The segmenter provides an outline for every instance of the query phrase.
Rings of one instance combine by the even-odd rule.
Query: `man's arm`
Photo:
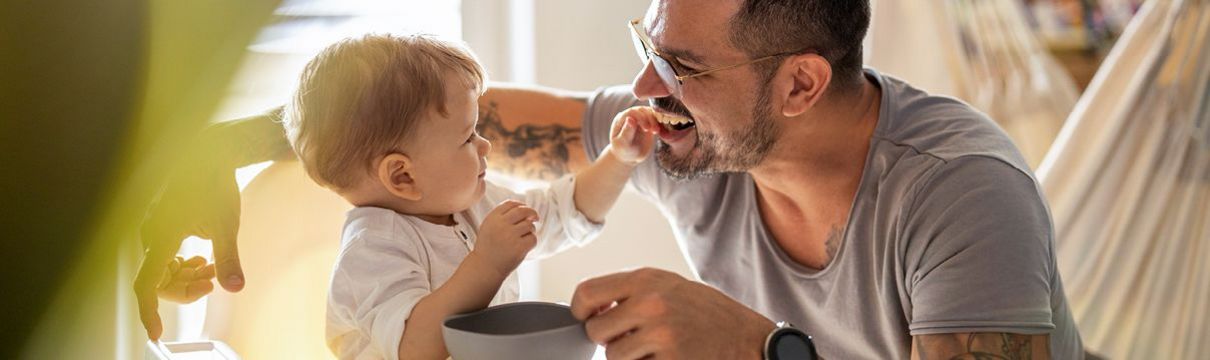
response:
[[[260,114],[238,119],[220,122],[208,126],[201,135],[200,144],[203,152],[207,152],[212,156],[219,153],[218,159],[223,160],[222,165],[231,167],[232,169],[270,160],[276,161],[296,159],[285,136],[281,122],[283,114],[283,107],[277,107]]]
[[[678,359],[761,359],[765,338],[776,328],[774,322],[710,286],[688,280],[676,274],[658,269],[645,268],[637,270],[606,275],[583,281],[576,288],[570,305],[573,316],[585,321],[586,335],[596,343],[605,345],[606,356],[611,359],[671,358]]]
[[[489,156],[490,169],[515,177],[536,180],[553,180],[586,167],[590,164],[582,143],[582,125],[588,94],[533,86],[525,87],[493,82],[479,100],[479,134],[493,143],[493,148]],[[285,137],[280,122],[283,110],[279,107],[263,114],[216,124],[207,129],[204,142],[215,151],[221,152],[232,167],[236,168],[263,161],[294,159],[293,154]]]
[[[175,278],[165,279],[165,270],[172,262],[183,239],[193,235],[213,241],[215,268],[219,282],[227,291],[239,291],[243,286],[244,280],[236,248],[240,201],[234,175],[235,168],[258,162],[293,157],[279,121],[282,111],[278,108],[260,115],[210,125],[188,144],[185,155],[173,161],[175,168],[150,206],[139,232],[144,249],[144,255],[133,285],[139,307],[140,317],[150,339],[158,339],[162,332],[157,296],[176,302],[192,302],[209,293],[213,288],[191,282],[181,283]]]
[[[905,225],[905,234],[910,240],[907,251],[911,270],[912,330],[945,333],[913,336],[912,359],[1048,359],[1051,346],[1068,346],[1061,340],[1052,345],[1046,332],[1063,333],[1052,312],[1058,278],[1054,260],[1051,224],[1044,200],[1030,175],[1002,161],[984,157],[969,156],[950,160],[936,171],[920,192]],[[978,328],[1003,328],[982,333]]]
[[[590,164],[583,143],[582,123],[588,94],[536,87],[520,87],[493,83],[479,101],[479,134],[493,143],[488,159],[490,169],[515,177],[536,180],[552,180],[584,168]]]
[[[1004,359],[1008,360],[1029,359],[1036,359],[1041,360],[1050,359],[1049,350],[1048,335],[1029,335],[1005,333],[956,333],[948,334],[917,335],[913,337],[911,359],[916,360],[947,359]]]

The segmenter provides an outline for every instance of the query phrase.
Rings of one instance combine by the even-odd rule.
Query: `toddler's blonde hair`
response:
[[[350,38],[329,46],[308,63],[300,78],[298,90],[284,112],[283,124],[290,143],[309,176],[319,184],[337,190],[346,189],[355,185],[359,175],[373,173],[372,162],[379,156],[399,150],[398,146],[408,139],[421,120],[435,113],[448,117],[446,86],[463,86],[482,93],[487,76],[472,52],[462,46],[426,35],[367,35],[360,38]]]

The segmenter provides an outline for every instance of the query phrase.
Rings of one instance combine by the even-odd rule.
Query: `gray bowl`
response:
[[[443,322],[443,334],[447,349],[454,360],[546,360],[566,360],[591,359],[598,345],[588,339],[582,323],[574,318],[568,306],[542,302],[519,302],[494,306],[477,312],[451,316]]]

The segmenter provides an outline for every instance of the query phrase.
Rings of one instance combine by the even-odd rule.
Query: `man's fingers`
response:
[[[194,256],[180,263],[182,267],[196,268],[206,264],[207,262],[205,258],[200,256]]]
[[[171,276],[169,283],[175,283],[186,282],[190,281],[195,278],[196,272],[200,269],[192,267],[183,267],[176,273]]]
[[[140,308],[140,318],[149,339],[155,341],[159,340],[162,333],[162,321],[158,314],[158,310],[153,308],[151,310]],[[152,300],[159,301],[153,295]]]
[[[577,319],[584,320],[593,315],[598,309],[616,302],[620,303],[628,299],[633,290],[631,280],[631,271],[606,275],[586,280],[578,285],[573,295],[570,307],[573,314]]]
[[[624,360],[629,360],[644,359],[655,354],[658,349],[657,344],[651,341],[649,331],[645,329],[637,329],[636,331],[622,336],[605,345],[606,357],[611,360],[619,359]]]
[[[183,304],[193,302],[207,295],[213,291],[214,287],[212,282],[208,279],[197,279],[193,280],[181,280],[175,281],[165,287],[158,290],[159,297],[165,300]]]
[[[180,246],[180,241],[163,241],[162,234],[154,230],[157,226],[154,222],[144,225],[141,232],[142,238],[146,249],[134,282],[134,289],[139,309],[140,320],[147,332],[149,339],[158,340],[162,334],[162,323],[158,311],[159,302],[157,295],[157,290],[161,283],[170,279],[169,264],[174,262],[174,257]]]
[[[203,279],[207,280],[207,281],[216,277],[216,269],[214,264],[207,264],[199,269],[195,274],[195,278],[199,279]]]
[[[199,280],[203,280],[208,282],[216,276],[216,270],[214,264],[207,264],[199,266],[192,266],[196,261],[186,262],[187,266],[179,267],[176,271],[167,273],[158,286],[159,289],[164,290],[170,289],[173,285],[185,284]],[[181,296],[174,296],[168,300],[180,302],[189,302],[187,301],[181,301]],[[178,293],[181,291],[161,291],[161,294],[167,293],[170,294]]]
[[[223,202],[224,208],[213,214],[214,220],[203,228],[205,235],[209,235],[212,242],[218,280],[224,289],[231,292],[238,292],[245,286],[246,280],[241,265],[237,243],[237,236],[240,223],[240,202],[238,186],[234,178],[224,179],[217,185],[222,187],[221,196],[227,196],[228,200]]]
[[[148,251],[136,275],[134,287],[137,302],[139,306],[140,319],[150,340],[158,340],[162,332],[162,324],[158,312],[157,288],[164,274],[167,258],[151,259],[152,251]]]
[[[229,233],[222,236],[216,236],[212,241],[215,260],[215,264],[218,280],[224,289],[231,292],[238,292],[245,286],[245,279],[242,270],[239,257],[235,232],[239,225],[235,225]]]
[[[214,287],[213,283],[207,279],[201,279],[189,282],[186,286],[185,293],[185,298],[186,302],[193,302],[207,295],[213,291]]]
[[[631,306],[627,306],[623,303],[617,306],[595,316],[587,320],[585,326],[588,337],[594,342],[600,344],[606,344],[616,339],[620,336],[638,328],[644,319]]]
[[[216,275],[215,264],[206,264],[206,259],[199,256],[195,256],[184,262],[178,271],[174,274],[174,280],[181,281],[190,281],[196,279],[213,279]]]

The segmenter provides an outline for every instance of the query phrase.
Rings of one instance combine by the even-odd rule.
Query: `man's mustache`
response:
[[[649,100],[650,106],[658,110],[692,119],[692,115],[686,107],[677,99],[671,96],[654,98]]]

